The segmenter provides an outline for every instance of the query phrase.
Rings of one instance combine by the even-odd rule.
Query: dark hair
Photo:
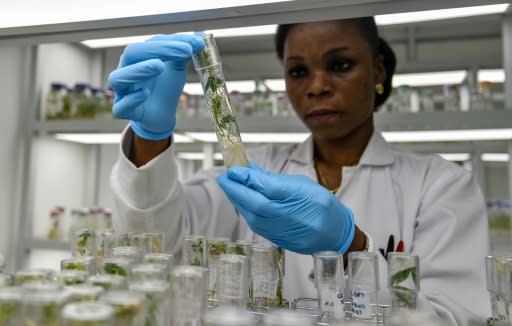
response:
[[[373,17],[352,18],[351,20],[356,23],[362,35],[367,41],[376,57],[380,56],[383,58],[383,62],[386,72],[386,77],[384,83],[383,81],[384,90],[383,94],[375,94],[375,100],[374,107],[377,108],[381,106],[388,98],[392,90],[392,78],[394,74],[396,66],[396,57],[391,47],[384,39],[380,38],[377,26]],[[278,26],[275,36],[275,45],[278,57],[282,62],[284,53],[284,44],[291,28],[298,24],[285,24]]]

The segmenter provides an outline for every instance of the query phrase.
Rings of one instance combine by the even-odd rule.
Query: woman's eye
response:
[[[305,68],[301,67],[295,67],[290,69],[289,68],[288,73],[289,75],[294,78],[299,78],[303,77],[307,74],[307,70]]]
[[[332,71],[337,72],[344,72],[350,70],[351,66],[352,68],[352,63],[349,61],[337,61],[333,63],[332,63],[331,67]]]

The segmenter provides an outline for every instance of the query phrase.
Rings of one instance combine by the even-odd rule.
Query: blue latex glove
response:
[[[303,254],[312,254],[316,252],[327,250],[343,253],[347,251],[353,241],[355,229],[354,219],[351,210],[344,205],[326,189],[307,177],[298,175],[282,175],[264,171],[251,162],[250,168],[232,167],[225,173],[218,176],[217,181],[235,207],[245,219],[252,230],[280,247]]]
[[[176,108],[186,80],[187,68],[193,52],[203,50],[204,42],[199,35],[172,34],[156,36],[142,43],[137,43],[127,46],[121,56],[118,68],[110,74],[109,79],[110,84],[116,94],[113,109],[114,116],[121,119],[131,120],[131,127],[136,134],[145,139],[154,140],[161,140],[169,137],[174,130],[176,123]]]

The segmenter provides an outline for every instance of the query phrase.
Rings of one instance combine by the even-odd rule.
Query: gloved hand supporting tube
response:
[[[109,82],[116,94],[113,109],[113,115],[118,118],[130,120],[133,131],[140,137],[150,140],[161,140],[169,137],[174,130],[176,123],[176,108],[185,83],[187,72],[187,66],[193,53],[201,50],[205,46],[202,38],[196,35],[175,34],[156,36],[142,43],[135,43],[126,47],[122,55],[117,69],[110,74]]]
[[[254,232],[266,238],[282,248],[303,254],[312,254],[320,251],[329,250],[345,253],[353,241],[355,230],[354,220],[352,211],[344,205],[326,189],[307,177],[298,175],[282,175],[264,171],[250,161],[250,168],[232,167],[226,173],[219,175],[217,179],[220,186]]]

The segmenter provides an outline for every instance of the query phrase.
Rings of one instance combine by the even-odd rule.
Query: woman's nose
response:
[[[315,72],[310,74],[310,81],[307,93],[307,97],[314,97],[319,96],[328,95],[332,93],[332,85],[329,76],[324,72]]]

